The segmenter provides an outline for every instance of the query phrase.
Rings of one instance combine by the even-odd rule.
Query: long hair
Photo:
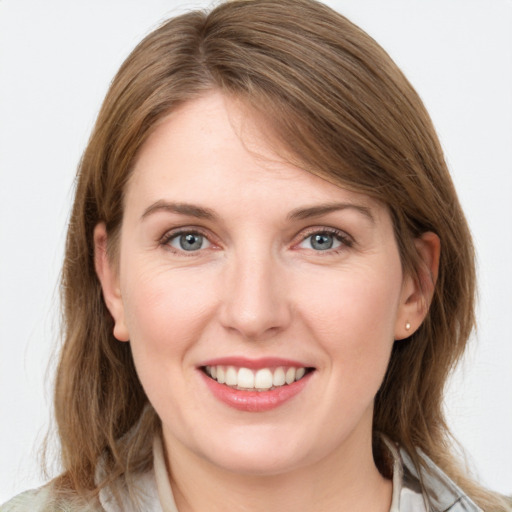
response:
[[[151,440],[160,422],[147,400],[135,370],[129,345],[113,338],[113,321],[103,300],[93,261],[93,228],[100,222],[106,222],[109,256],[115,260],[119,232],[123,213],[123,194],[137,153],[159,120],[180,105],[214,89],[239,100],[272,127],[272,139],[289,160],[335,184],[371,196],[386,205],[391,215],[404,271],[420,281],[421,262],[413,240],[427,230],[438,234],[442,246],[438,279],[428,313],[421,327],[407,339],[395,342],[386,376],[375,400],[374,428],[400,443],[420,465],[415,448],[420,448],[485,509],[502,507],[500,500],[467,478],[450,451],[451,440],[442,409],[444,388],[448,375],[461,356],[474,325],[475,279],[474,251],[469,230],[454,189],[435,130],[418,95],[385,51],[368,35],[344,17],[314,0],[236,0],[223,3],[210,12],[195,11],[169,20],[145,38],[126,59],[112,83],[79,166],[75,200],[69,225],[62,282],[65,339],[56,380],[55,407],[64,471],[58,483],[82,495],[151,467]],[[99,483],[94,481],[94,470],[101,458],[108,478]]]

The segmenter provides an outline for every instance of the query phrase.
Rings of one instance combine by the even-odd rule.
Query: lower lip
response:
[[[265,391],[246,391],[234,389],[226,385],[220,384],[215,380],[207,376],[204,372],[200,371],[207,386],[216,398],[235,409],[248,412],[262,412],[274,409],[282,405],[294,397],[302,391],[307,384],[313,372],[307,374],[299,380],[291,384],[282,386],[273,390]]]

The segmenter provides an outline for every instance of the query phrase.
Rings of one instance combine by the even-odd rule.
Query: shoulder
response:
[[[55,499],[55,496],[50,485],[46,485],[40,488],[24,492],[16,496],[4,504],[0,506],[0,512],[103,512],[103,508],[98,504],[77,504],[75,500],[71,499]]]
[[[50,501],[49,490],[46,486],[41,488],[24,492],[16,496],[6,503],[0,506],[0,512],[20,512],[24,511],[43,512],[47,507]]]

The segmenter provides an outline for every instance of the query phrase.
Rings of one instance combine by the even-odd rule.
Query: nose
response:
[[[223,287],[222,302],[220,310],[220,320],[223,326],[231,332],[235,332],[244,339],[255,341],[263,341],[273,337],[287,328],[291,322],[292,314],[291,304],[288,299],[286,273],[273,256],[263,251],[259,254],[242,255],[233,262],[229,267]]]

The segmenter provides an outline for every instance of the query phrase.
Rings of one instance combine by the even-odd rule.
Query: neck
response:
[[[353,512],[389,512],[392,493],[392,483],[380,474],[373,460],[370,430],[364,437],[358,434],[323,459],[281,474],[265,475],[240,474],[220,468],[188,451],[185,447],[172,443],[171,457],[166,457],[171,468],[170,479],[176,503],[180,512],[222,512],[229,510],[252,512],[274,512],[286,510],[297,512],[337,512],[345,510]]]

